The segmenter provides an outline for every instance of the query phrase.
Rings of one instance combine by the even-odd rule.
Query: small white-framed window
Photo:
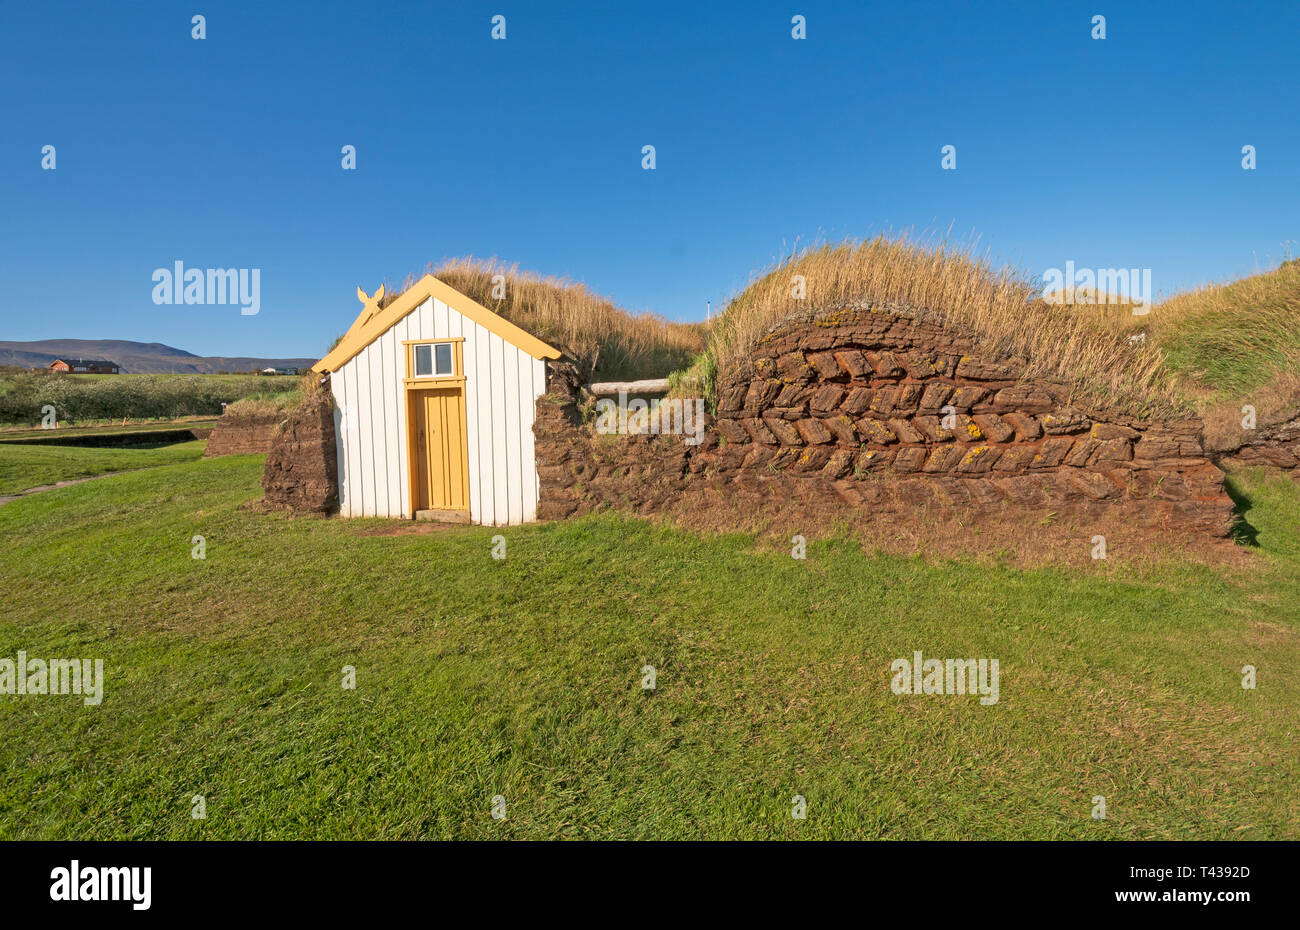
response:
[[[414,376],[418,378],[429,377],[441,377],[454,375],[455,367],[452,342],[417,344],[413,346],[414,354]]]

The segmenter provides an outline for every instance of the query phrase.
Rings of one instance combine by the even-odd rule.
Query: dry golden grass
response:
[[[1061,289],[1045,294],[1043,298],[1048,304],[1063,305],[1092,305],[1123,306],[1131,310],[1135,303],[1127,296],[1121,293],[1115,293],[1104,291],[1094,287],[1083,286],[1069,289]]]
[[[904,312],[933,313],[970,331],[991,351],[1028,358],[1030,375],[1073,385],[1079,399],[1156,415],[1189,411],[1189,400],[1179,388],[1157,338],[1139,336],[1156,313],[1135,316],[1128,302],[1053,305],[1041,297],[1032,278],[1010,267],[995,268],[968,245],[954,245],[946,240],[922,241],[905,236],[821,245],[804,250],[762,274],[731,302],[712,335],[710,350],[720,371],[742,363],[747,351],[766,330],[786,316],[802,311],[827,311],[865,302],[893,304]],[[795,275],[803,276],[804,299],[794,297]]]
[[[609,379],[660,377],[687,366],[705,346],[705,332],[702,324],[673,323],[654,313],[634,314],[591,292],[582,283],[520,271],[516,265],[464,257],[428,266],[427,272],[541,339],[552,343],[575,362],[586,378]],[[382,302],[385,306],[424,275],[412,275]],[[493,297],[493,276],[505,276],[505,299]]]
[[[1123,297],[1113,303],[1108,295],[1075,293],[1070,303],[1044,301],[1034,278],[1012,267],[995,267],[970,244],[954,244],[945,239],[921,240],[906,236],[812,246],[760,273],[711,325],[672,323],[652,313],[632,314],[574,282],[525,272],[495,260],[453,259],[427,271],[501,315],[558,347],[577,363],[586,378],[617,379],[677,374],[678,390],[713,392],[716,373],[743,363],[748,350],[767,329],[793,313],[832,310],[861,303],[888,304],[901,313],[932,313],[970,331],[990,351],[1028,358],[1030,375],[1073,385],[1077,400],[1152,415],[1186,414],[1249,401],[1268,388],[1280,414],[1300,396],[1290,388],[1300,367],[1300,260],[1239,281],[1201,288],[1171,297],[1140,316]],[[492,278],[505,275],[506,298],[494,299]],[[385,298],[385,305],[419,278],[412,276]],[[792,295],[796,274],[804,278],[803,300]]]

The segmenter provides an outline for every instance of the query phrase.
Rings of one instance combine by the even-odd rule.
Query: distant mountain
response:
[[[159,343],[143,343],[120,340],[52,339],[26,342],[0,340],[0,364],[27,367],[46,367],[57,358],[65,356],[107,360],[117,363],[125,373],[179,373],[214,374],[219,372],[242,373],[269,367],[283,367],[310,368],[318,359],[312,358],[204,357]]]

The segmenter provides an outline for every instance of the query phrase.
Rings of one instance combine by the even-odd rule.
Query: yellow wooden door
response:
[[[464,391],[461,385],[450,386],[412,391],[413,434],[410,439],[415,453],[414,502],[416,511],[433,511],[432,517],[468,520],[469,499],[468,450]]]

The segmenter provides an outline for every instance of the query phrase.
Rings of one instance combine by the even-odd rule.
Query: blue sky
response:
[[[1274,265],[1300,237],[1299,4],[1292,1],[1214,4],[1078,2],[971,3],[677,2],[234,3],[196,0],[191,3],[9,3],[0,8],[0,286],[0,339],[115,338],[165,342],[203,355],[319,356],[361,309],[354,295],[450,255],[497,256],[526,268],[579,279],[628,308],[697,320],[794,244],[905,229],[975,233],[995,258],[1040,274],[1048,267],[1151,267],[1157,294]],[[244,317],[235,306],[155,306],[151,273],[181,260],[187,267],[260,268],[261,312]],[[957,171],[940,169],[940,148],[957,146]],[[357,171],[342,170],[340,148],[357,146]],[[491,16],[506,16],[507,40],[491,40]],[[207,39],[191,39],[193,13],[207,17]],[[792,15],[806,16],[807,40],[791,39]],[[657,169],[641,169],[642,145],[656,145]],[[1106,15],[1107,39],[1091,39],[1093,14]],[[43,145],[56,145],[57,169],[41,170]],[[1244,144],[1257,147],[1258,169],[1241,169]]]

